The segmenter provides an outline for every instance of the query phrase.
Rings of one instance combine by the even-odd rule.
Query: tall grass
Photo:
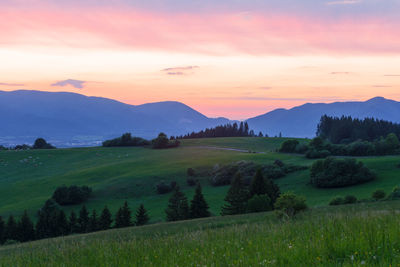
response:
[[[102,232],[93,234],[46,240],[25,244],[0,248],[0,266],[206,266],[396,266],[400,261],[400,216],[396,209],[387,209],[382,206],[372,209],[360,209],[360,205],[343,208],[322,209],[306,212],[293,221],[280,222],[270,213],[207,219],[184,222],[162,224]]]

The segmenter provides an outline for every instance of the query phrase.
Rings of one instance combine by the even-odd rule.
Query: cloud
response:
[[[394,86],[388,85],[372,85],[372,87],[377,88],[389,88]]]
[[[400,77],[400,75],[394,74],[387,74],[383,76],[387,77]]]
[[[265,86],[263,87],[259,87],[259,89],[264,90],[271,90],[272,88],[273,87]]]
[[[73,88],[81,89],[83,88],[86,81],[75,80],[71,79],[67,79],[67,80],[60,81],[50,85],[53,86],[63,86],[61,87],[67,86],[69,85],[75,87]]]
[[[184,66],[182,67],[175,67],[167,68],[160,71],[165,72],[166,72],[167,75],[177,76],[181,76],[195,73],[193,72],[189,72],[195,69],[199,68],[199,66]]]
[[[0,83],[0,86],[26,86],[24,84],[10,83]]]
[[[362,2],[362,0],[344,0],[340,1],[335,1],[327,2],[326,5],[351,5],[358,4]]]
[[[350,72],[332,72],[329,74],[334,75],[348,75],[352,73]]]

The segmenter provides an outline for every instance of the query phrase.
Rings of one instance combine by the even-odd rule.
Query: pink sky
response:
[[[314,12],[297,11],[273,10],[247,7],[206,9],[194,12],[190,5],[175,12],[154,6],[129,6],[123,1],[115,1],[114,5],[97,5],[92,1],[67,5],[55,4],[51,1],[31,1],[6,2],[0,5],[0,90],[32,89],[51,91],[67,91],[111,98],[132,104],[169,100],[181,101],[209,116],[223,116],[236,119],[242,119],[261,114],[276,108],[293,106],[308,102],[326,102],[350,100],[365,100],[379,95],[400,101],[400,19],[374,11],[367,1],[327,1]]]

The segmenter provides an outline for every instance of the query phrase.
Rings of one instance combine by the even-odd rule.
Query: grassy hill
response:
[[[15,245],[0,247],[0,266],[397,266],[400,261],[400,245],[398,238],[400,231],[398,224],[400,218],[398,201],[391,201],[333,207],[314,208],[302,214],[292,221],[283,222],[278,220],[273,212],[201,219],[197,220],[155,224],[146,226],[112,230],[101,232],[50,239]]]
[[[203,139],[183,140],[183,144],[180,148],[167,150],[154,150],[143,148],[87,148],[32,151],[0,151],[0,215],[6,216],[10,214],[19,215],[26,208],[32,216],[51,195],[58,185],[87,185],[93,188],[93,195],[86,204],[89,209],[102,209],[106,203],[114,214],[126,199],[133,210],[142,202],[149,211],[152,222],[162,221],[165,217],[164,211],[170,194],[158,195],[155,191],[155,185],[162,180],[168,182],[176,180],[190,199],[195,190],[186,185],[186,170],[190,167],[198,169],[212,168],[216,164],[224,164],[242,160],[253,161],[259,163],[271,163],[277,159],[293,164],[308,166],[314,162],[300,155],[284,154],[274,152],[285,139],[281,138],[217,138],[213,139]],[[317,189],[308,185],[309,175],[308,170],[292,173],[276,181],[283,191],[291,190],[306,197],[309,205],[314,206],[326,205],[333,196],[351,194],[361,198],[368,198],[375,189],[380,188],[390,191],[400,180],[400,169],[396,167],[400,160],[398,155],[388,157],[379,157],[361,158],[364,162],[378,174],[378,179],[372,182],[357,186],[339,189]],[[212,187],[209,183],[207,177],[200,178],[205,196],[210,205],[212,213],[218,215],[228,187]],[[78,210],[81,206],[71,206],[64,209],[68,212],[73,209]],[[235,148],[239,151],[219,149],[220,148]]]

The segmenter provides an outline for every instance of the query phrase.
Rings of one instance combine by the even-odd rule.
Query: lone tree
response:
[[[186,197],[180,190],[179,186],[176,186],[173,195],[170,197],[168,206],[165,212],[166,212],[166,217],[167,221],[173,221],[184,220],[189,218],[189,209],[188,202]]]
[[[33,148],[34,149],[54,149],[55,147],[48,143],[47,143],[45,139],[41,138],[37,138],[34,143]]]
[[[203,196],[202,191],[202,189],[200,183],[198,183],[196,188],[194,197],[191,201],[190,210],[190,218],[197,218],[208,217],[210,216],[209,207]]]
[[[108,208],[109,207],[105,206],[100,216],[99,221],[99,225],[98,225],[100,230],[107,230],[111,228],[112,221],[112,217],[111,213]]]
[[[222,207],[221,215],[232,215],[245,213],[247,204],[248,197],[248,193],[243,182],[241,174],[238,172],[235,176],[230,187],[226,197],[225,198],[225,202],[229,202]]]
[[[143,204],[141,204],[137,210],[135,216],[135,225],[138,226],[144,225],[148,223],[149,219],[149,217],[147,213],[147,210],[145,209]]]
[[[263,175],[261,169],[258,169],[251,182],[249,192],[249,198],[251,198],[256,195],[263,195],[267,193],[267,190]]]

